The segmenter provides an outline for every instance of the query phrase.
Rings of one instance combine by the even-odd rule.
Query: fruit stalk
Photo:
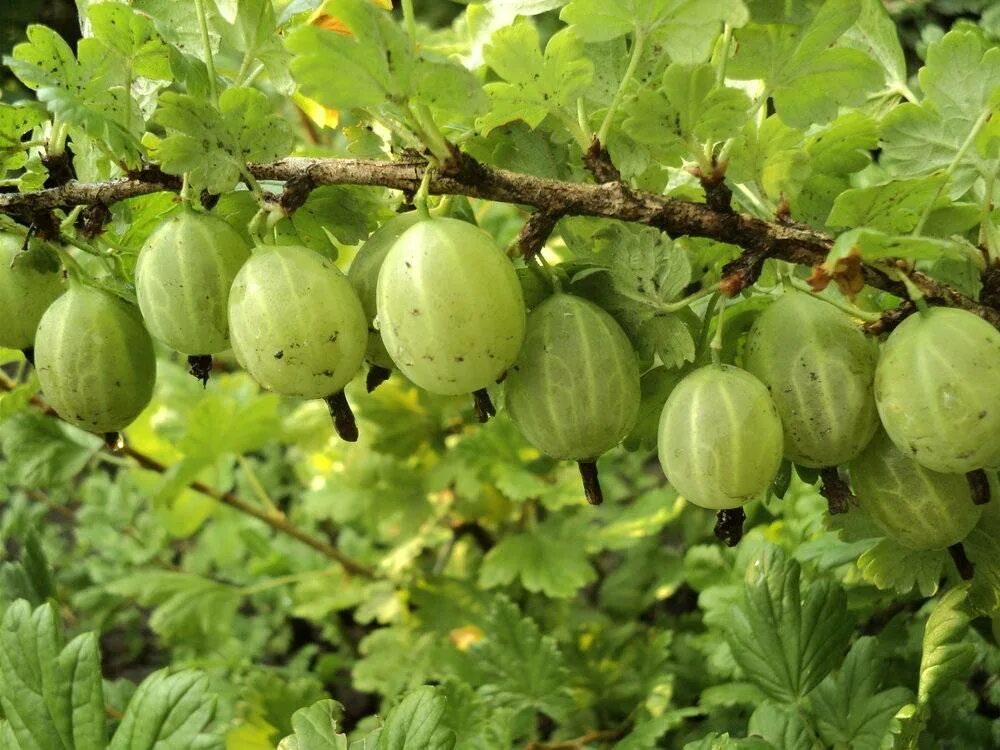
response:
[[[714,529],[715,536],[729,547],[735,547],[742,539],[746,517],[745,512],[741,506],[735,508],[719,510],[716,515],[717,519]]]
[[[598,469],[595,461],[579,461],[578,465],[586,497],[589,504],[597,507],[603,503],[603,492],[599,482]]]
[[[337,433],[344,441],[354,442],[358,440],[359,434],[355,417],[343,390],[328,396],[324,399],[332,416]]]

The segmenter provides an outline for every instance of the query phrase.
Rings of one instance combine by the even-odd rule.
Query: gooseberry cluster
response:
[[[359,250],[346,276],[331,260],[303,245],[263,245],[253,248],[223,218],[183,205],[159,225],[142,247],[134,273],[137,306],[73,273],[66,284],[57,267],[24,262],[26,241],[13,235],[0,235],[0,345],[32,351],[44,396],[66,421],[95,433],[115,433],[130,424],[150,401],[156,376],[153,339],[189,357],[204,378],[212,355],[232,348],[237,360],[263,387],[286,396],[327,400],[342,438],[358,439],[344,389],[367,361],[369,391],[396,370],[422,389],[440,395],[474,394],[483,420],[495,412],[486,388],[503,381],[506,411],[529,442],[551,458],[578,462],[589,501],[602,501],[595,461],[631,433],[641,409],[640,368],[630,340],[613,316],[592,302],[557,289],[528,313],[515,267],[490,235],[470,223],[417,211],[399,214],[381,226]],[[788,287],[756,320],[746,339],[741,367],[715,363],[693,369],[675,385],[661,412],[658,436],[659,458],[668,480],[687,501],[712,510],[734,509],[767,492],[784,460],[809,470],[845,470],[861,505],[887,535],[916,550],[954,546],[970,532],[981,514],[965,474],[1000,465],[1000,332],[970,312],[947,308],[925,309],[905,320],[880,347],[847,313],[808,293]]]

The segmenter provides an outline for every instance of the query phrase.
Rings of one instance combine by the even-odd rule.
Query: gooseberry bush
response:
[[[59,31],[38,22],[36,3],[12,1],[1,11],[0,138],[0,748],[16,750],[438,750],[711,748],[872,749],[1000,747],[1000,42],[1000,10],[991,0],[401,0],[77,0]]]

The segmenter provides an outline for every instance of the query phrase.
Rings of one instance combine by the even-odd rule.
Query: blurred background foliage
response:
[[[875,537],[855,513],[827,527],[824,503],[808,478],[789,477],[784,498],[749,505],[748,535],[735,551],[712,538],[713,514],[683,504],[666,484],[651,446],[656,417],[631,439],[636,452],[614,451],[600,461],[608,504],[599,510],[584,505],[575,466],[543,458],[503,416],[480,427],[466,400],[429,396],[394,377],[371,395],[356,381],[347,392],[361,422],[361,442],[348,446],[335,437],[324,405],[266,395],[224,355],[206,389],[187,375],[179,357],[161,349],[156,396],[126,436],[132,448],[170,468],[153,472],[103,450],[100,440],[22,407],[35,386],[19,352],[0,351],[4,371],[30,385],[0,397],[0,538],[3,542],[0,600],[56,601],[72,630],[99,632],[110,715],[121,712],[141,678],[164,664],[195,666],[211,675],[230,750],[262,750],[289,733],[292,711],[329,695],[345,706],[343,729],[361,732],[405,690],[435,680],[449,696],[451,724],[477,728],[484,747],[512,747],[513,737],[548,736],[556,722],[563,737],[581,736],[593,727],[646,726],[650,744],[669,732],[675,748],[713,731],[745,734],[749,715],[784,689],[779,676],[751,674],[722,626],[743,617],[752,634],[773,633],[779,625],[753,595],[766,587],[802,586],[804,600],[829,602],[828,618],[807,620],[802,631],[829,648],[816,659],[825,746],[843,742],[843,726],[882,727],[917,690],[928,598],[953,572],[946,554],[919,557]],[[963,748],[1000,746],[1000,659],[989,619],[978,618],[964,646],[969,678],[933,695],[934,736],[960,738]],[[1000,9],[990,0],[888,1],[915,71],[927,44],[962,19],[977,19],[1000,36]],[[255,507],[337,542],[350,557],[377,565],[376,577],[353,576],[310,548],[188,487],[195,479],[217,492],[232,491]],[[0,53],[7,54],[28,23],[46,23],[72,43],[78,36],[75,5],[67,0],[1,0]],[[472,215],[503,244],[512,241],[524,217],[512,206],[455,200],[454,211]],[[365,214],[369,229],[391,210],[379,191],[330,189],[331,203],[347,205],[345,222]],[[446,28],[465,4],[441,0],[416,0],[417,13],[429,24]],[[131,215],[132,226],[148,229],[165,207],[148,200]],[[779,663],[788,645],[759,636],[764,661]],[[735,351],[741,310],[734,305],[727,344]],[[849,662],[839,665],[851,632],[862,633]],[[5,70],[4,99],[21,96]],[[235,198],[229,217],[244,210]]]

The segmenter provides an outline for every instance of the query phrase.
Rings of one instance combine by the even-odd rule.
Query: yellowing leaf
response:
[[[339,111],[335,109],[325,107],[311,98],[307,97],[299,92],[296,92],[292,95],[292,99],[295,103],[310,120],[320,127],[336,128],[339,123]]]

